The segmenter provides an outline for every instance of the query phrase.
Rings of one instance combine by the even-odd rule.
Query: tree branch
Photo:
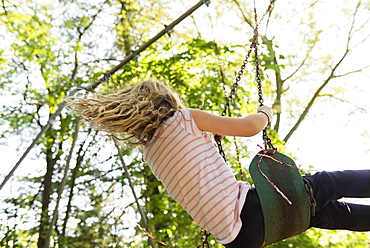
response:
[[[90,135],[91,129],[89,129],[85,139],[80,145],[80,147],[77,153],[76,164],[73,170],[72,171],[72,176],[70,184],[70,188],[67,206],[66,208],[64,221],[62,226],[61,239],[65,239],[68,220],[69,220],[69,214],[71,210],[72,206],[72,199],[74,195],[74,190],[76,183],[76,178],[82,163],[88,150],[89,149],[83,149],[84,145],[86,144],[87,140]],[[94,137],[89,143],[87,147],[89,147],[94,141],[95,143],[95,135]]]
[[[242,15],[243,18],[246,23],[253,29],[254,29],[254,27],[252,23],[252,20],[247,18],[247,17],[244,12],[244,11],[241,6],[239,2],[237,0],[233,0],[234,4],[235,3],[239,10]]]
[[[347,72],[343,74],[335,75],[334,74],[333,78],[337,78],[346,76],[352,74],[361,72],[369,68],[370,68],[370,65],[368,65],[364,67],[363,68],[352,71]]]
[[[350,46],[350,42],[352,38],[354,33],[358,31],[358,30],[353,31],[357,13],[359,8],[361,4],[361,0],[359,0],[357,5],[355,11],[354,11],[352,20],[351,25],[348,32],[346,48],[345,51],[342,56],[332,69],[329,76],[328,77],[324,82],[317,90],[309,102],[299,118],[295,124],[285,137],[284,139],[285,143],[286,143],[297,129],[307,115],[309,111],[313,105],[315,101],[319,96],[324,87],[329,83],[331,79],[342,76],[357,72],[363,70],[364,68],[350,72],[347,73],[342,75],[336,76],[335,73],[338,68],[342,63],[350,51],[351,51]],[[370,66],[366,66],[365,68],[366,68]]]
[[[344,102],[349,104],[355,107],[356,107],[356,109],[364,113],[368,112],[367,111],[366,109],[355,104],[347,100],[340,98],[339,98],[332,94],[324,94],[320,95],[320,97],[324,97],[327,96],[331,98],[333,98],[341,102]]]
[[[57,219],[58,213],[59,204],[62,196],[62,193],[64,189],[67,179],[71,160],[74,152],[74,148],[77,141],[79,131],[80,119],[80,117],[76,123],[75,130],[73,137],[73,140],[71,146],[67,159],[63,177],[58,189],[58,194],[55,207],[53,213],[52,221],[51,222],[49,226],[49,228],[46,234],[44,245],[43,247],[45,248],[49,248],[50,242],[50,238],[55,224]]]
[[[348,49],[347,49],[341,58],[334,67],[331,71],[330,75],[328,77],[320,87],[318,88],[313,96],[300,116],[296,123],[291,129],[288,133],[283,140],[286,144],[290,138],[293,134],[298,128],[299,126],[305,118],[312,107],[315,101],[319,96],[321,92],[330,81],[330,80],[334,78],[334,74],[337,69],[347,55],[349,51]]]
[[[312,44],[308,50],[305,57],[301,62],[297,68],[288,76],[284,79],[283,80],[284,82],[288,80],[298,73],[300,69],[304,66],[309,57],[309,56],[312,51],[314,47]]]
[[[148,226],[146,216],[143,211],[140,204],[134,188],[134,185],[130,176],[129,171],[124,161],[123,156],[120,145],[119,144],[117,140],[113,136],[114,143],[116,147],[118,152],[119,158],[124,169],[126,178],[128,179],[130,187],[136,203],[137,205],[138,210],[141,216],[145,228],[149,233]],[[153,239],[149,238],[149,243],[151,246],[151,247],[155,248],[155,245]]]

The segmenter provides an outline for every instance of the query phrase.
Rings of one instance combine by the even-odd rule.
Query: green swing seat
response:
[[[302,178],[298,170],[294,167],[289,165],[295,165],[294,161],[288,157],[276,151],[270,152],[261,151],[255,156],[250,165],[249,171],[256,189],[261,205],[264,221],[264,246],[268,245],[299,234],[305,231],[309,225],[311,212],[308,200],[308,195]],[[290,205],[268,181],[264,175],[291,201]]]

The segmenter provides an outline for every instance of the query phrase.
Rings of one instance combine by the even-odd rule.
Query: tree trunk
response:
[[[47,233],[50,223],[49,209],[49,205],[51,201],[51,196],[53,192],[52,178],[54,173],[56,163],[60,158],[63,153],[62,144],[64,143],[60,142],[57,146],[57,151],[53,153],[53,148],[56,140],[54,136],[48,145],[46,145],[46,166],[47,168],[43,183],[44,187],[43,188],[41,203],[42,204],[41,209],[40,219],[38,244],[38,248],[42,248],[45,246]],[[49,134],[51,135],[46,135],[46,137],[50,137],[56,134]]]
[[[40,219],[39,233],[38,244],[38,248],[43,248],[45,244],[46,240],[45,239],[46,235],[50,222],[50,217],[48,213],[48,210],[51,196],[52,192],[52,178],[54,170],[55,162],[56,162],[52,157],[51,158],[52,154],[51,148],[47,150],[47,155],[48,153],[46,160],[47,165],[47,169],[46,173],[44,177],[44,183],[43,181],[44,188],[42,194],[42,199],[41,203],[42,203]]]

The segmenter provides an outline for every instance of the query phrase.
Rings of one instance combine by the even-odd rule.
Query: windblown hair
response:
[[[169,118],[177,111],[184,108],[178,96],[168,87],[162,83],[150,80],[146,80],[128,89],[122,90],[115,93],[106,95],[96,94],[94,98],[86,99],[74,97],[66,99],[73,112],[80,116],[84,120],[92,125],[94,129],[105,131],[113,135],[119,135],[121,139],[130,140],[134,137],[137,141],[131,143],[144,145],[152,139],[155,132],[162,122]]]

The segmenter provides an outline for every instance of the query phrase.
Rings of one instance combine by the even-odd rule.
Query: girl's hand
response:
[[[257,109],[257,113],[261,113],[265,115],[266,115],[266,116],[268,119],[268,123],[270,123],[272,121],[273,117],[272,108],[267,106],[261,106]]]

